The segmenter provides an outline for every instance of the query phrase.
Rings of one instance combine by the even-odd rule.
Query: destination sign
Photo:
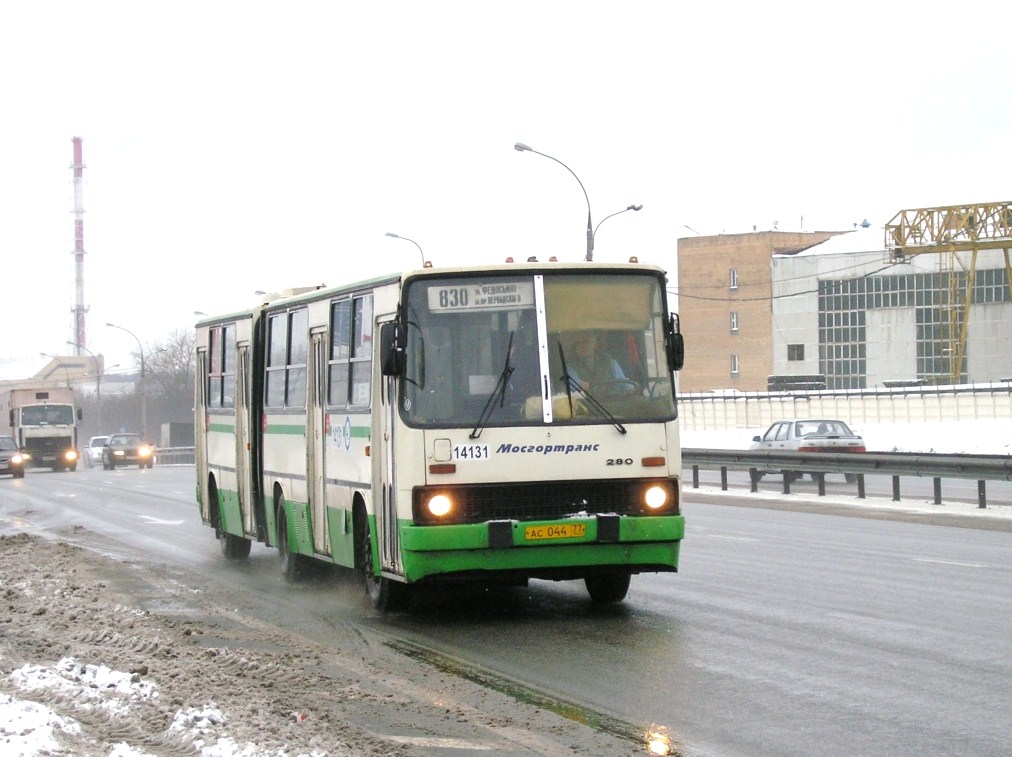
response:
[[[456,286],[429,286],[428,291],[428,306],[431,311],[476,311],[529,308],[534,307],[534,287],[532,281],[509,281],[489,283],[463,284]]]

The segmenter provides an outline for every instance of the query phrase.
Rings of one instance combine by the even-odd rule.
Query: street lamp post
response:
[[[387,232],[385,235],[389,237],[411,242],[417,247],[422,258],[422,267],[424,268],[426,263],[425,259],[424,254],[421,247],[417,242],[412,239],[407,238],[391,232]]]
[[[589,197],[584,186],[579,178],[571,168],[561,161],[551,156],[537,151],[522,143],[518,142],[514,144],[514,149],[520,152],[528,151],[550,159],[558,163],[571,173],[577,181],[586,199],[588,212],[587,221],[587,250],[585,260],[589,262],[593,260],[594,238],[594,229],[591,218],[591,209]]]
[[[102,416],[101,383],[104,367],[94,353],[84,346],[71,341],[65,342],[76,349],[85,351],[92,359],[96,374],[96,421],[97,425],[96,432],[101,434],[103,429]]]
[[[622,210],[613,213],[607,216],[599,222],[594,229],[594,237],[596,238],[597,231],[604,222],[610,218],[619,214],[629,211],[637,212],[643,208],[642,204],[637,205],[631,205]]]
[[[146,393],[145,370],[145,363],[143,347],[138,337],[130,330],[112,323],[107,323],[106,326],[124,331],[133,337],[137,343],[139,349],[140,365],[140,375],[139,390],[141,402],[141,433],[145,440],[147,440],[147,410]]]

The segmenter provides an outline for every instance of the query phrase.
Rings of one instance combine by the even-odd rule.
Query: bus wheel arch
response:
[[[205,490],[205,494],[206,498],[205,503],[207,517],[209,524],[215,529],[216,535],[220,535],[221,522],[219,497],[216,479],[213,473],[209,473]]]
[[[252,543],[250,539],[230,533],[222,529],[221,502],[216,480],[212,474],[208,477],[207,496],[207,503],[209,519],[215,530],[223,556],[230,561],[241,561],[247,559],[251,552]]]
[[[291,550],[289,527],[289,513],[284,495],[279,484],[275,484],[274,495],[278,549],[281,560],[281,571],[285,579],[290,582],[297,582],[305,576],[307,565],[307,557]]]
[[[410,602],[412,591],[407,584],[389,579],[374,571],[374,556],[378,545],[374,537],[364,502],[357,494],[353,507],[353,532],[355,539],[355,565],[363,579],[367,596],[374,608],[382,612],[401,610],[406,609]]]

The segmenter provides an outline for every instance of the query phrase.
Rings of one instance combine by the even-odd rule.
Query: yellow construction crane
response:
[[[1012,202],[999,202],[904,210],[900,211],[885,227],[885,244],[894,261],[900,262],[920,254],[932,253],[948,255],[941,272],[948,273],[948,311],[950,351],[950,379],[953,384],[960,383],[965,359],[969,317],[975,278],[978,251],[986,249],[1003,249],[1007,283],[1012,299],[1012,267],[1008,250],[1012,247]],[[965,272],[965,286],[960,288],[957,270]],[[970,252],[970,258],[967,262],[960,254]]]

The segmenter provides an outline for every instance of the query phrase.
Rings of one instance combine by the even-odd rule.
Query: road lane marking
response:
[[[926,558],[911,558],[913,561],[918,562],[928,563],[960,567],[979,568],[988,568],[986,564],[971,563],[952,561],[941,560]]]
[[[760,541],[756,538],[752,537],[745,537],[717,534],[707,534],[705,535],[711,538],[743,542],[753,542]]]
[[[176,520],[165,520],[146,515],[140,515],[138,517],[149,522],[150,523],[156,525],[181,525],[186,522],[184,519]]]

